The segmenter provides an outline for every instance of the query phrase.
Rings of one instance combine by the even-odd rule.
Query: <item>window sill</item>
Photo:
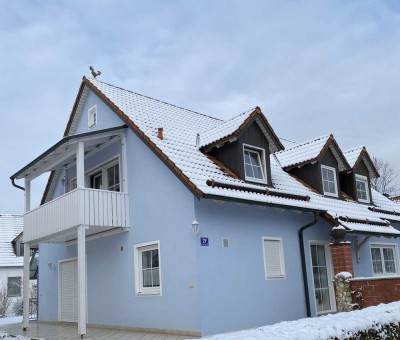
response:
[[[161,296],[161,291],[154,291],[150,292],[150,291],[148,292],[136,292],[136,296],[140,297],[153,296]]]
[[[282,275],[283,276],[277,276],[265,277],[266,280],[273,280],[282,279],[286,279],[286,276]]]
[[[254,183],[267,185],[268,184],[267,180],[262,180],[251,178],[245,177],[245,181]]]

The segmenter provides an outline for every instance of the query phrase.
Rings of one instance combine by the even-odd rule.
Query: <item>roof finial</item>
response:
[[[97,78],[96,77],[101,75],[101,72],[99,71],[95,72],[97,71],[95,71],[93,66],[88,67],[90,68],[91,73],[93,77],[93,78]]]

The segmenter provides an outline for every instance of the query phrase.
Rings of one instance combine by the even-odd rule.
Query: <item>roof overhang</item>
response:
[[[125,133],[126,125],[90,132],[70,136],[66,136],[9,178],[12,180],[19,179],[26,179],[31,180],[47,172],[59,170],[76,161],[76,149],[79,142],[84,142],[85,155],[95,152],[114,142],[117,137]]]

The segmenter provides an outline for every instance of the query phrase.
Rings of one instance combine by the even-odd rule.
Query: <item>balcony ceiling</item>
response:
[[[46,172],[61,169],[70,164],[75,163],[76,159],[76,146],[78,142],[84,142],[85,155],[96,152],[101,149],[117,140],[119,136],[125,133],[126,125],[117,127],[79,134],[65,137],[51,147],[27,165],[10,177],[13,180],[26,178],[31,180]]]

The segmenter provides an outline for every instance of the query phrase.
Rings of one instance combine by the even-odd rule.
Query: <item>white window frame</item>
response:
[[[90,128],[96,125],[98,120],[97,105],[94,105],[88,109],[88,128]],[[94,109],[94,119],[91,117],[93,117],[92,113]]]
[[[314,301],[315,311],[316,315],[322,315],[331,313],[337,311],[335,293],[333,283],[334,271],[333,273],[332,257],[329,242],[317,240],[310,240],[308,246],[311,276],[312,278],[311,284],[313,295],[312,293],[311,297]],[[314,277],[312,265],[312,258],[311,245],[320,245],[324,246],[328,281],[329,293],[331,309],[326,311],[318,312],[317,309],[317,302],[315,298],[315,294]]]
[[[322,187],[324,195],[335,197],[338,197],[338,184],[336,174],[336,169],[333,167],[328,166],[324,165],[321,164],[321,173]],[[335,193],[327,192],[325,192],[324,187],[323,169],[329,170],[333,171],[334,176],[335,188]]]
[[[398,248],[396,243],[370,243],[370,248],[371,268],[373,276],[399,276],[399,259]],[[385,270],[383,252],[383,248],[389,248],[393,249],[394,257],[395,269],[395,273],[386,273]],[[379,248],[381,252],[381,257],[383,273],[382,274],[374,272],[373,263],[372,253],[371,252],[372,248]]]
[[[162,277],[161,270],[160,241],[158,240],[154,241],[135,245],[134,248],[134,261],[135,283],[135,292],[137,296],[162,296]],[[159,271],[159,280],[160,284],[159,287],[143,287],[142,272],[142,261],[141,252],[151,250],[153,249],[158,249]]]
[[[355,176],[356,186],[356,190],[357,200],[360,202],[366,203],[370,203],[369,186],[368,182],[368,178],[365,176],[360,175],[356,174]],[[357,182],[358,181],[362,182],[365,184],[366,188],[366,199],[362,199],[358,197]]]
[[[285,267],[284,254],[283,242],[282,238],[278,237],[262,237],[263,256],[264,266],[265,279],[267,280],[274,279],[285,279],[286,277]],[[267,271],[265,241],[278,241],[279,243],[279,251],[281,274],[277,275],[269,275]]]
[[[259,183],[263,183],[263,184],[267,183],[268,179],[267,177],[266,166],[265,149],[247,144],[243,143],[243,167],[245,176],[245,180],[247,181]],[[246,174],[245,161],[245,151],[247,151],[257,153],[260,161],[261,171],[263,176],[263,180],[257,178],[249,177]]]
[[[21,297],[22,293],[22,276],[11,276],[7,277],[7,297],[11,298],[16,297]],[[9,280],[11,279],[15,279],[15,278],[19,279],[19,294],[15,294],[11,295],[9,293],[10,284]]]

